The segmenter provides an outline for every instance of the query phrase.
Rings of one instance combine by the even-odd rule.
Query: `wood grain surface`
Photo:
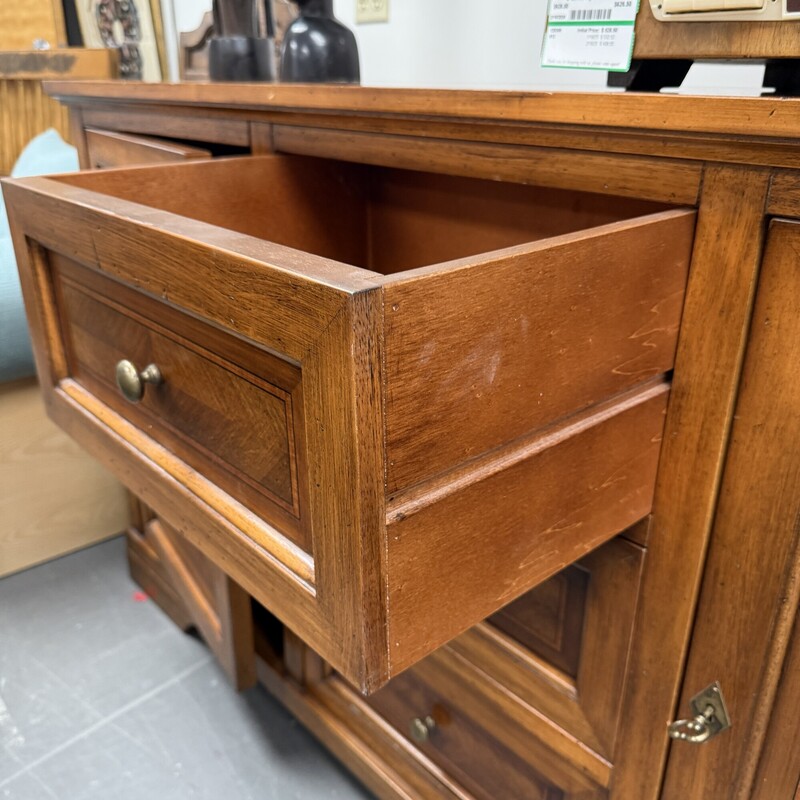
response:
[[[543,721],[541,735],[556,749],[574,757],[575,741],[596,753],[599,761],[609,762],[613,755],[621,711],[621,701],[645,554],[642,549],[621,537],[617,537],[523,596],[505,609],[448,644],[448,648],[458,653],[540,714]],[[518,603],[530,611],[543,608],[536,600],[554,583],[563,587],[562,602],[555,608],[567,611],[580,600],[580,626],[576,629],[565,614],[541,613],[553,632],[552,636],[563,648],[570,647],[576,650],[574,675],[566,672],[551,654],[552,647],[543,648],[539,639],[516,636],[517,628],[505,624]],[[611,773],[605,772],[605,782]]]
[[[155,518],[146,526],[145,537],[153,546],[201,635],[217,658],[235,689],[240,690],[249,688],[256,683],[255,654],[252,613],[250,597],[218,567],[176,532]]]
[[[395,679],[391,684],[372,696],[368,702],[398,730],[409,738],[412,719],[430,717],[436,722],[427,742],[418,746],[478,800],[494,800],[499,797],[517,797],[529,800],[556,800],[561,794],[556,787],[551,786],[531,769],[530,764],[495,739],[474,719],[464,712],[460,699],[447,695],[455,686],[444,686],[445,694],[421,677],[416,670],[412,670]]]
[[[53,254],[52,261],[64,341],[67,347],[70,375],[122,415],[150,432],[188,463],[208,475],[213,473],[220,486],[241,498],[244,503],[281,528],[299,546],[311,553],[310,531],[301,499],[306,493],[303,453],[302,394],[300,370],[268,353],[197,324],[164,305],[137,295],[68,260]],[[153,362],[159,367],[163,381],[160,386],[148,386],[141,401],[135,404],[125,399],[115,383],[115,365],[125,358],[141,369]]]
[[[420,271],[385,287],[385,351],[388,392],[386,407],[387,480],[390,497],[545,425],[668,371],[672,367],[694,228],[694,212],[671,211],[549,240],[508,253],[488,254],[475,263],[461,262],[440,269]]]
[[[478,177],[543,186],[632,197],[664,202],[690,204],[696,202],[701,172],[699,165],[675,160],[619,157],[585,152],[577,160],[572,152],[553,148],[500,146],[476,142],[451,142],[412,136],[373,135],[365,133],[283,125],[275,125],[273,134],[275,150],[284,152],[346,159],[350,161]]]
[[[471,126],[484,120],[504,125],[520,122],[567,126],[587,126],[595,137],[604,127],[664,132],[699,133],[775,137],[795,134],[800,118],[800,100],[781,98],[678,97],[654,94],[442,90],[300,85],[214,84],[145,84],[132,92],[124,85],[106,81],[77,82],[49,81],[46,89],[52,95],[76,105],[102,99],[102,106],[92,112],[91,123],[100,126],[99,115],[111,121],[110,130],[119,129],[113,119],[118,110],[108,108],[115,103],[126,105],[125,114],[141,114],[141,123],[150,125],[152,135],[167,135],[156,128],[170,105],[181,107],[183,131],[191,130],[193,114],[201,118],[210,108],[222,107],[231,121],[243,111],[275,110],[274,118],[308,112],[320,117],[337,114],[348,117],[413,117],[418,131],[440,118],[467,122]],[[211,129],[207,135],[218,139]],[[185,132],[182,138],[193,138]],[[147,109],[148,114],[134,109]]]
[[[98,169],[156,163],[162,163],[203,158],[208,158],[212,155],[209,150],[171,141],[153,138],[149,138],[94,129],[87,129],[85,133],[88,151],[89,168]]]
[[[392,672],[398,672],[643,517],[650,512],[668,389],[667,384],[659,383],[607,404],[602,410],[573,418],[504,455],[502,461],[482,465],[480,481],[471,478],[462,485],[452,479],[442,487],[440,495],[414,507],[390,508],[388,532],[388,623]],[[442,565],[447,565],[448,579],[442,581]]]
[[[657,797],[668,743],[666,725],[675,716],[677,700],[727,446],[761,256],[763,237],[763,218],[770,172],[721,166],[706,169],[694,248],[662,450],[636,624],[620,734],[625,746],[618,749],[612,787],[620,798],[634,797],[646,800]]]
[[[800,45],[794,18],[782,22],[722,21],[707,22],[689,21],[676,21],[662,22],[655,19],[647,0],[642,0],[636,20],[633,58],[642,59],[731,59],[754,58],[800,58]]]
[[[787,653],[781,678],[775,698],[774,710],[769,723],[753,785],[753,800],[770,800],[777,797],[792,797],[792,791],[800,791],[800,749],[796,745],[796,710],[800,705],[800,615],[797,615],[789,649]]]
[[[733,724],[730,731],[701,750],[677,743],[672,745],[663,795],[708,800],[745,800],[752,796],[754,781],[800,600],[800,397],[800,384],[796,368],[800,355],[800,316],[797,312],[797,298],[800,294],[800,224],[777,221],[771,223],[757,293],[751,330],[716,517],[678,713],[683,715],[690,697],[715,680],[719,680]],[[769,545],[764,547],[765,531],[769,531]]]

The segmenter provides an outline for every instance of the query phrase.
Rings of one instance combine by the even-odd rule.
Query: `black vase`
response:
[[[294,0],[300,9],[300,14],[287,29],[282,46],[280,76],[282,81],[318,83],[360,83],[360,70],[357,44],[353,33],[333,16],[332,0]]]
[[[209,77],[215,81],[274,81],[276,76],[271,2],[265,2],[267,25],[266,37],[260,35],[257,0],[213,0],[214,33],[209,42]]]
[[[274,39],[241,36],[219,37],[215,36],[209,40],[209,76],[212,81],[235,81],[242,82],[255,81],[270,82],[275,80]]]

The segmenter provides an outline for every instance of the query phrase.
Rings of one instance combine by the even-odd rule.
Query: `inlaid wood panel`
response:
[[[64,258],[53,256],[62,326],[67,347],[70,375],[145,430],[159,429],[161,440],[199,469],[216,473],[219,484],[242,496],[268,518],[279,518],[298,544],[310,551],[310,544],[301,515],[295,420],[301,421],[300,375],[297,369],[251,347],[231,341],[182,318],[164,306],[135,295]],[[159,386],[149,386],[140,404],[132,404],[123,398],[115,383],[115,366],[124,357],[142,369],[152,361],[158,365],[165,381]],[[237,364],[229,360],[238,351]]]
[[[538,586],[490,617],[487,622],[526,648],[536,653],[574,679],[579,666],[589,574],[579,567],[575,566],[567,568]]]

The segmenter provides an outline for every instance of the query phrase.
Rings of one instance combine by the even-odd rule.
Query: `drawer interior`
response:
[[[127,170],[123,181],[116,171],[60,176],[57,180],[225,228],[384,275],[455,260],[657,212],[666,206],[651,202],[496,181],[349,163],[320,158],[281,155],[230,159]]]

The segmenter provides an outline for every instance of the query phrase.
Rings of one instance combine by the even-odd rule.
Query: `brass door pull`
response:
[[[691,719],[682,719],[671,723],[668,727],[668,735],[673,739],[694,744],[704,743],[725,730],[731,726],[729,715],[719,685],[716,681],[690,700],[690,706],[694,715]]]
[[[423,718],[418,717],[411,720],[410,727],[410,734],[412,739],[417,743],[422,744],[428,741],[431,732],[435,729],[436,725],[435,720],[429,715]]]
[[[125,398],[132,403],[138,403],[144,395],[146,384],[158,385],[163,382],[163,377],[158,367],[154,364],[149,364],[140,373],[131,361],[124,359],[117,363],[115,372],[116,382],[118,387]]]

